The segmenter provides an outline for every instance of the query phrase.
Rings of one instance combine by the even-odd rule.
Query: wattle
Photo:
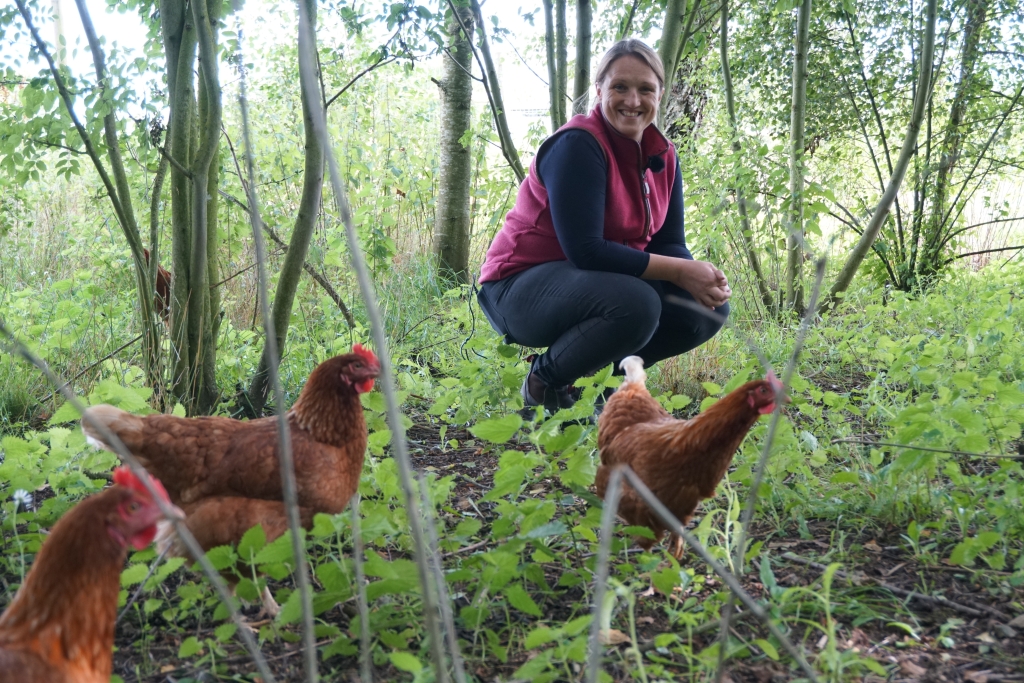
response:
[[[157,529],[155,525],[153,525],[131,537],[130,542],[136,550],[142,550],[151,544],[157,533]]]

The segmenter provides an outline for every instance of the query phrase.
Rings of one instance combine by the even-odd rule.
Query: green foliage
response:
[[[482,319],[470,287],[445,291],[424,259],[432,229],[437,168],[436,93],[413,58],[440,45],[432,6],[391,2],[378,17],[351,3],[324,8],[321,59],[328,99],[377,59],[399,56],[405,71],[382,67],[366,74],[334,102],[328,112],[360,239],[376,282],[413,455],[427,478],[456,625],[471,667],[502,667],[494,677],[548,680],[578,679],[585,654],[602,503],[589,491],[597,469],[596,427],[588,422],[597,395],[619,383],[610,366],[576,383],[583,399],[555,415],[520,414],[525,350],[504,344]],[[839,310],[816,321],[792,384],[792,398],[773,446],[748,557],[764,590],[758,598],[795,639],[817,647],[815,665],[831,681],[886,674],[884,662],[841,646],[850,629],[874,622],[927,631],[900,602],[864,599],[862,589],[835,578],[836,562],[851,570],[867,538],[887,534],[922,566],[945,563],[995,578],[986,587],[1005,598],[1024,582],[1024,492],[1020,462],[944,452],[1012,454],[1020,445],[1024,413],[1024,359],[1019,261],[975,275],[956,273],[938,281],[932,293],[914,297],[869,285],[850,291]],[[14,100],[0,106],[0,238],[0,303],[5,322],[66,378],[87,403],[108,402],[140,414],[152,410],[136,346],[109,355],[139,333],[128,251],[91,203],[97,182],[75,153],[25,146],[31,136],[79,149],[48,81],[32,77]],[[766,273],[777,272],[788,178],[784,144],[752,135],[735,156],[722,140],[720,120],[708,116],[709,134],[682,151],[689,240],[698,256],[723,264],[734,286],[736,328],[679,361],[650,370],[654,398],[681,417],[695,413],[763,370],[739,335],[751,336],[778,370],[793,346],[793,327],[762,321],[739,244],[732,186],[748,188],[754,241],[767,257]],[[86,447],[73,409],[54,398],[38,374],[6,354],[0,357],[0,502],[4,547],[0,568],[11,595],[53,523],[76,502],[101,488],[117,458]],[[707,678],[717,665],[717,647],[708,640],[727,594],[693,554],[680,563],[663,551],[627,552],[646,527],[624,527],[613,538],[609,599],[600,611],[601,625],[630,638],[606,659],[638,679]],[[361,396],[370,433],[359,508],[375,666],[392,679],[430,679],[420,589],[383,395],[376,391]],[[127,613],[135,642],[118,642],[121,653],[143,653],[158,632],[173,639],[177,657],[210,674],[229,678],[236,629],[212,589],[180,557],[158,563],[153,548],[132,554],[122,576],[122,605],[140,585],[144,592]],[[288,408],[315,364],[369,336],[340,225],[327,200],[308,258],[355,314],[351,329],[336,303],[307,277],[300,286],[281,370]],[[293,46],[269,46],[251,72],[250,106],[261,113],[255,142],[263,219],[288,239],[303,162]],[[359,637],[350,511],[317,516],[305,539],[315,580],[313,601],[323,667],[337,673],[354,667]],[[217,378],[223,388],[249,381],[258,361],[262,334],[253,310],[252,249],[247,215],[226,202],[219,221],[223,283]],[[783,53],[789,51],[788,5],[739,7],[736,70],[752,90],[740,107],[746,130],[781,130],[786,126]],[[266,648],[298,638],[300,614],[290,536],[270,539],[256,526],[234,546],[211,549],[209,560],[237,582],[237,599],[255,603],[266,586],[283,606],[279,617],[259,629]],[[502,223],[515,189],[511,173],[495,160],[489,115],[480,109],[464,138],[474,158],[474,262]],[[717,496],[703,504],[693,533],[722,561],[732,554],[741,509],[767,432],[765,420],[751,430]],[[828,214],[873,183],[858,150],[836,147],[814,158],[806,227],[811,240],[824,245],[836,231]],[[809,588],[788,588],[777,537],[814,538],[814,526],[833,529],[822,582]],[[809,131],[831,141],[857,133],[837,80],[812,78]],[[112,61],[115,86],[101,106],[143,105],[154,118],[160,102],[128,87],[131,70],[153,72],[152,65]],[[880,50],[869,76],[873,87],[905,92],[913,75],[897,65],[910,51]],[[761,630],[753,638],[725,644],[732,658],[791,665],[780,644]],[[812,35],[812,69],[850,75],[848,57]],[[157,159],[142,125],[118,119],[143,168]],[[931,630],[941,648],[961,638],[955,618]],[[244,197],[229,154],[222,155],[225,192]],[[634,27],[658,26],[658,3],[641,2]],[[884,122],[899,121],[908,103],[896,96],[881,102]],[[848,11],[881,12],[874,6],[820,10],[830,32]],[[909,8],[895,8],[893,39],[907,43]],[[369,28],[379,21],[402,36],[381,46]],[[26,510],[12,500],[19,488],[44,499]],[[236,111],[228,110],[224,127],[233,141],[240,139]],[[292,8],[281,5],[269,14],[294,29]],[[133,192],[146,197],[147,175],[132,175]],[[87,80],[74,80],[92,106],[98,103]],[[902,444],[911,448],[838,442],[842,438]],[[0,28],[16,30],[8,9],[0,9]],[[229,57],[237,37],[223,33]],[[889,230],[879,248],[899,238]],[[539,144],[544,126],[528,134]]]

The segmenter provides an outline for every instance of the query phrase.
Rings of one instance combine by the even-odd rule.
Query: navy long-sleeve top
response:
[[[539,177],[547,192],[554,228],[561,247],[569,261],[579,269],[606,271],[639,276],[647,269],[651,253],[693,260],[686,245],[684,230],[684,207],[681,174],[678,162],[673,170],[675,176],[665,221],[660,230],[654,233],[644,252],[604,238],[604,219],[607,179],[606,161],[601,146],[593,136],[584,130],[571,129],[563,132],[544,150],[536,165]]]

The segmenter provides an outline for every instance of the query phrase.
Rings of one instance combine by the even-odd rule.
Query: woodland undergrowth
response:
[[[772,450],[748,556],[757,566],[747,585],[791,635],[813,653],[814,665],[828,681],[887,675],[898,659],[856,643],[858,631],[905,649],[952,650],[970,635],[962,618],[935,619],[901,600],[872,594],[829,573],[797,586],[776,576],[787,548],[811,538],[818,562],[856,570],[884,548],[920,566],[956,570],[1011,616],[1024,612],[1024,487],[1020,460],[1009,458],[1024,450],[1024,329],[1020,260],[974,272],[954,271],[928,293],[912,295],[868,285],[851,291],[839,309],[815,321],[791,387],[792,398]],[[476,680],[579,680],[585,655],[601,502],[589,491],[596,468],[596,428],[586,422],[600,389],[618,384],[609,367],[581,383],[583,400],[551,418],[522,419],[519,391],[529,350],[505,345],[484,321],[467,288],[443,291],[424,262],[412,258],[380,268],[378,279],[414,461],[427,475],[463,652]],[[135,335],[128,252],[101,228],[65,232],[60,253],[6,247],[0,256],[4,320],[90,403],[107,402],[140,414],[151,410],[137,345],[110,354]],[[60,403],[35,370],[6,354],[0,358],[0,504],[4,550],[0,563],[5,601],[14,593],[51,524],[76,501],[104,486],[116,456],[87,448],[73,409]],[[600,612],[604,627],[620,638],[606,656],[606,675],[621,680],[699,680],[715,670],[717,617],[728,593],[692,553],[679,564],[660,546],[646,553],[633,549],[629,530],[620,530],[613,544],[609,597]],[[235,630],[211,588],[179,560],[159,563],[152,549],[133,553],[122,577],[122,604],[144,583],[120,628],[118,675],[125,680],[157,680],[169,670],[181,682],[205,673],[245,676],[231,640]],[[427,679],[418,583],[381,394],[364,396],[370,444],[360,489],[374,663],[382,679]],[[740,321],[703,348],[651,370],[651,392],[679,417],[689,416],[762,371],[748,339],[778,368],[791,349],[797,325],[737,317]],[[324,672],[354,670],[359,628],[355,611],[349,512],[318,516],[307,540],[316,580],[314,603]],[[313,283],[306,282],[295,309],[281,376],[290,403],[316,363],[369,337],[357,304],[355,329]],[[284,612],[257,627],[266,648],[284,648],[299,638],[299,606],[291,581],[291,546],[286,537],[270,543],[254,530],[236,547],[211,550],[217,568],[235,567],[239,558],[260,570],[242,577],[237,596],[254,601],[267,576]],[[767,428],[764,420],[748,435],[718,493],[699,510],[694,531],[716,558],[728,564],[742,506]],[[231,410],[231,388],[244,383],[255,369],[262,342],[241,282],[231,281],[220,342],[218,379],[225,392],[222,412]],[[789,676],[791,663],[756,622],[744,622],[729,643],[731,661]],[[920,573],[909,585],[941,591]]]

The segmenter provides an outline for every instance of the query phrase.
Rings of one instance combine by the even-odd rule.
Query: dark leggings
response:
[[[647,367],[700,346],[717,333],[729,311],[728,304],[713,311],[723,318],[717,319],[686,306],[670,303],[665,297],[672,296],[695,302],[689,293],[669,282],[644,280],[630,275],[577,269],[569,261],[555,261],[539,265],[499,281],[486,282],[481,285],[480,304],[494,328],[516,344],[549,348],[534,363],[534,373],[550,387],[570,385],[574,380],[614,363],[629,355],[639,355]]]

